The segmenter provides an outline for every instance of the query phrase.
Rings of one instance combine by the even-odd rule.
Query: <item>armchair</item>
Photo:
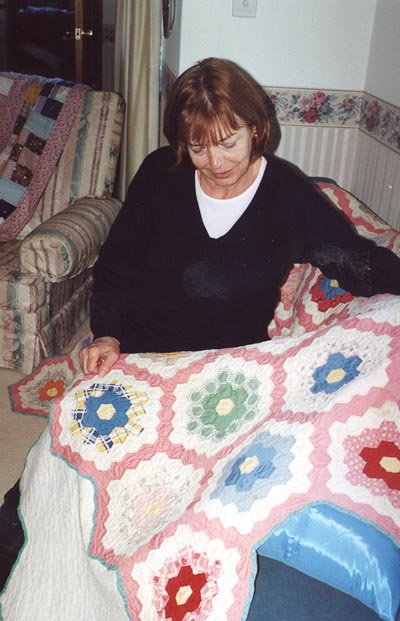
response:
[[[70,127],[45,187],[28,219],[18,231],[0,244],[0,366],[16,369],[28,374],[45,357],[60,353],[88,315],[92,281],[91,269],[121,205],[120,201],[112,196],[124,118],[124,103],[119,94],[88,90],[83,91],[81,102],[73,119],[68,119]],[[0,174],[3,180],[16,146],[21,150],[22,135],[14,130],[27,104],[22,95],[31,82],[29,76],[4,72],[0,77],[0,113],[4,120],[0,138]],[[49,172],[37,165],[32,177]],[[13,128],[8,137],[3,135],[7,122]],[[45,79],[34,76],[35,84],[46,84]],[[18,97],[21,107],[20,114],[15,108]]]

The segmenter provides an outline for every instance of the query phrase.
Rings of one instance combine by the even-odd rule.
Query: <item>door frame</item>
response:
[[[102,83],[102,43],[103,39],[102,6],[102,0],[75,0],[75,81],[79,83],[85,83],[97,89],[101,89]]]

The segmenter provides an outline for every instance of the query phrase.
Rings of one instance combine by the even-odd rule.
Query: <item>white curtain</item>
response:
[[[126,103],[126,115],[120,162],[119,195],[123,200],[130,181],[146,155],[158,146],[159,134],[159,112],[160,72],[161,24],[161,0],[117,0],[115,55],[114,90],[122,95]]]

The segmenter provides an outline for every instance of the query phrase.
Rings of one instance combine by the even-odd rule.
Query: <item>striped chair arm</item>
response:
[[[119,211],[121,204],[119,200],[114,198],[102,199],[79,199],[70,207],[55,215],[39,226],[24,239],[20,248],[20,273],[35,275],[49,282],[56,282],[76,276],[94,265],[101,246],[107,237],[112,224]]]

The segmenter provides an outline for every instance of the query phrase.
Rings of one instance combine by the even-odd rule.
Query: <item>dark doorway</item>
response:
[[[106,12],[109,17],[116,0],[9,0],[3,3],[5,27],[4,31],[5,43],[5,57],[2,70],[41,75],[49,78],[57,77],[87,84],[96,89],[102,89],[104,80],[103,63],[103,29],[103,4],[106,3]],[[108,42],[111,25],[107,24]],[[109,45],[106,49],[111,53]]]

